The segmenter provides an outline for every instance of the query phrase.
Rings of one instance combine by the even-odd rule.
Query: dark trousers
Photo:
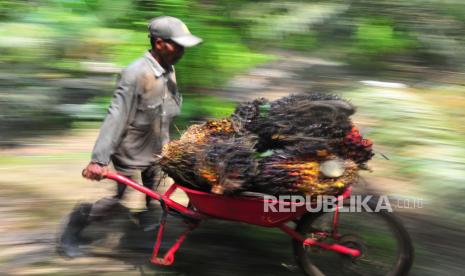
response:
[[[127,186],[118,182],[117,187],[117,195],[111,198],[106,197],[99,200],[93,204],[81,204],[77,206],[70,215],[68,224],[66,225],[60,238],[59,248],[60,252],[70,257],[79,255],[80,234],[82,230],[94,221],[98,220],[107,216],[119,204],[119,200],[123,198]],[[141,172],[141,176],[143,184],[147,188],[152,189],[161,182],[162,172],[160,168],[156,166],[152,166],[147,168]],[[146,196],[146,204],[149,209],[152,197]],[[115,165],[115,169],[118,170]]]
[[[140,172],[143,186],[148,188],[152,190],[154,186],[159,184],[161,180],[161,169],[157,166],[151,166]],[[117,183],[117,193],[115,197],[118,199],[122,199],[124,196],[127,186],[127,185],[121,183]],[[152,199],[150,196],[146,195],[146,205],[148,208],[150,204]],[[132,179],[132,175],[127,175],[125,176]]]

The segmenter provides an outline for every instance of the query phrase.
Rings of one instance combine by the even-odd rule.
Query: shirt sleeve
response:
[[[94,162],[105,165],[109,164],[111,156],[114,152],[122,137],[128,124],[130,118],[131,110],[135,103],[135,81],[131,78],[130,78],[128,73],[125,69],[120,76],[117,82],[117,87],[113,95],[112,101],[108,109],[108,111],[100,130],[99,135],[93,148],[91,160]]]

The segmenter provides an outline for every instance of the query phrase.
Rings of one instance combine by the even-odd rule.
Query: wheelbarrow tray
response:
[[[305,204],[296,202],[289,202],[279,201],[270,196],[231,196],[219,195],[191,189],[179,185],[175,185],[186,193],[192,206],[196,208],[198,212],[208,216],[227,220],[238,221],[246,223],[268,227],[275,227],[289,221],[296,219],[306,212]],[[279,206],[284,207],[285,212],[277,212]],[[274,206],[270,208],[266,204]]]

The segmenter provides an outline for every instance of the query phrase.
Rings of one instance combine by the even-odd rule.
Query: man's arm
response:
[[[91,161],[83,173],[84,177],[95,180],[98,180],[102,178],[102,174],[106,171],[106,167],[110,162],[111,155],[113,154],[123,135],[128,124],[130,117],[131,111],[134,107],[135,101],[135,82],[134,77],[126,71],[123,72],[118,81],[117,87],[113,95],[113,98],[104,121],[100,129],[100,132],[93,149],[92,154]]]

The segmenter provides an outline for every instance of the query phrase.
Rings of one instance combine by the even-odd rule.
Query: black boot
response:
[[[80,234],[84,228],[88,226],[90,222],[89,217],[90,212],[92,208],[92,204],[87,203],[77,205],[69,215],[67,221],[61,234],[58,239],[57,248],[58,253],[66,257],[73,258],[78,257],[83,255],[83,253],[79,246],[82,242]]]

